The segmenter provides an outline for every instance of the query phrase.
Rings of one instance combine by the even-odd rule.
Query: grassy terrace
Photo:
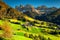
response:
[[[60,36],[48,34],[47,32],[41,32],[44,30],[49,31],[50,29],[50,31],[54,29],[52,29],[41,27],[35,27],[39,25],[39,24],[35,26],[30,27],[29,25],[27,28],[25,28],[21,25],[25,23],[26,22],[20,21],[16,20],[18,21],[12,21],[15,22],[19,22],[21,24],[16,24],[9,22],[8,23],[11,28],[12,28],[13,32],[13,38],[12,36],[13,40],[32,40],[34,39],[30,38],[24,36],[25,33],[29,34],[33,34],[34,36],[37,35],[38,36],[39,35],[43,36],[47,39],[50,38],[52,40],[60,40]],[[0,20],[0,24],[3,24],[4,21],[2,20]],[[0,34],[1,34],[5,31],[0,30]],[[45,26],[46,26],[46,25],[45,24]],[[59,34],[58,33],[58,35],[59,35]]]

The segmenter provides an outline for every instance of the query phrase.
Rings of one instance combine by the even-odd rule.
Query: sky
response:
[[[3,0],[5,3],[14,8],[16,7],[14,6],[19,6],[20,4],[24,5],[29,4],[34,6],[35,7],[44,5],[48,7],[55,7],[60,8],[60,0]]]

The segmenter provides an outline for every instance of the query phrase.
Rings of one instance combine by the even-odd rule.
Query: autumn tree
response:
[[[1,26],[3,31],[4,31],[2,35],[3,35],[4,38],[11,38],[12,36],[12,30],[10,26],[7,21],[5,21],[2,26]]]

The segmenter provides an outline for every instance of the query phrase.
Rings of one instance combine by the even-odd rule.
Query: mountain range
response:
[[[40,6],[36,8],[34,8],[31,4],[30,6],[29,4],[24,6],[22,5],[18,6],[14,9],[18,9],[16,10],[20,11],[29,16],[32,18],[39,20],[44,21],[55,23],[59,25],[60,25],[60,20],[59,22],[60,19],[59,14],[60,16],[59,12],[60,14],[60,9],[55,7],[51,7],[49,8],[45,6]]]

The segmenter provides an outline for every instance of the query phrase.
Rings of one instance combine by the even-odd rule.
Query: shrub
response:
[[[33,23],[40,24],[36,21],[33,21]]]
[[[50,34],[55,35],[59,34],[60,33],[56,30],[54,31],[49,32]]]
[[[8,8],[7,11],[8,14],[9,12],[12,8]]]
[[[60,35],[60,32],[59,33]]]
[[[32,22],[29,23],[34,26],[36,25]]]
[[[0,11],[2,7],[3,6],[0,6]]]
[[[17,24],[21,24],[18,22],[12,22],[10,23]]]
[[[42,40],[49,40],[43,36],[39,35],[38,34],[39,39]]]
[[[39,39],[41,39],[41,35],[38,35]]]
[[[21,29],[16,29],[19,31]]]
[[[41,22],[41,25],[44,25],[44,22]]]
[[[28,30],[29,32],[29,28],[25,28]]]
[[[35,35],[34,40],[40,40],[40,38],[39,37]]]
[[[22,21],[25,22],[27,20],[24,18],[22,18]]]
[[[0,37],[0,40],[7,40],[2,37]]]
[[[18,15],[17,20],[21,20],[20,15],[19,17]]]
[[[48,40],[51,40],[49,37]]]
[[[29,38],[34,38],[33,34],[29,34]]]
[[[1,30],[2,30],[1,26],[0,29]]]
[[[25,33],[24,35],[25,37],[29,37],[29,34]]]
[[[27,28],[26,27],[23,23],[23,26],[22,24],[23,28]]]
[[[48,40],[43,36],[41,36],[41,40]]]

